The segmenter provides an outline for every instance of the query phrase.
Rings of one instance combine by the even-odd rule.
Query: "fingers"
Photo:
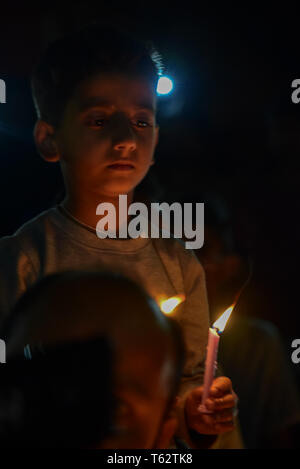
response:
[[[214,380],[210,389],[209,396],[210,397],[217,399],[217,398],[221,398],[226,395],[231,394],[233,393],[231,380],[229,378],[225,377],[219,377],[215,379]],[[193,396],[195,399],[199,399],[199,402],[202,398],[203,390],[203,386],[196,387],[198,388],[193,389]]]
[[[224,423],[229,423],[233,421],[233,409],[224,409],[226,410],[219,411],[212,414],[204,414],[205,421],[209,424]]]
[[[215,379],[214,380],[210,390],[210,396],[216,398],[222,397],[223,395],[232,393],[232,383],[230,379],[226,377],[219,377]]]
[[[236,407],[237,403],[237,397],[235,393],[233,393],[225,396],[221,398],[217,398],[213,399],[212,398],[208,398],[205,403],[206,408],[211,411],[217,411],[223,409],[231,409]]]
[[[219,377],[214,380],[210,390],[209,396],[204,403],[208,413],[199,412],[199,407],[202,402],[203,386],[193,389],[186,400],[186,413],[189,427],[203,434],[219,434],[231,431],[235,428],[235,423],[234,418],[237,414],[237,404],[238,400],[237,396],[233,390],[231,380],[225,377]]]
[[[232,389],[232,385],[231,380],[225,377],[222,377],[215,379],[211,388],[209,396],[206,401],[205,405],[209,411],[216,411],[222,409],[228,409],[236,407],[238,399],[236,394]],[[195,406],[199,406],[202,402],[203,386],[193,389],[192,394],[192,398],[194,402]]]
[[[216,424],[217,423],[229,423],[233,421],[233,413],[232,409],[227,409],[215,413],[214,416]]]
[[[233,419],[232,412],[228,411],[224,411],[224,412],[216,414],[202,414],[198,420],[195,419],[194,423],[193,428],[200,433],[209,434],[218,434],[227,432],[232,431],[235,427],[234,421]]]

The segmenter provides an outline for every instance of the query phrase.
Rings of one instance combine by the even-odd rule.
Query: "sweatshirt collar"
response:
[[[57,205],[50,210],[50,218],[54,224],[71,237],[81,243],[102,251],[134,252],[143,248],[151,241],[150,238],[144,237],[140,237],[136,239],[131,238],[125,239],[117,239],[109,238],[101,239],[97,236],[96,231],[70,216],[60,209],[59,205]]]

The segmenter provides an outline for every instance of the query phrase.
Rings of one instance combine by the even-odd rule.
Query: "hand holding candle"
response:
[[[204,386],[199,386],[190,390],[189,394],[185,396],[184,410],[187,426],[190,430],[194,430],[198,433],[208,435],[214,435],[230,431],[234,429],[234,422],[233,418],[236,410],[237,397],[232,388],[232,384],[230,379],[226,377],[219,377],[214,380],[214,374],[216,365],[218,346],[220,338],[219,334],[225,327],[225,325],[233,309],[233,307],[227,309],[224,313],[213,325],[209,332],[209,338],[208,345]],[[178,305],[186,299],[183,295],[179,295],[165,299],[161,298],[157,300],[161,310],[165,314],[172,316]],[[206,401],[207,407],[202,407]]]
[[[234,307],[235,306],[231,306],[217,319],[213,325],[209,330],[207,353],[205,366],[204,385],[201,404],[199,407],[199,411],[206,413],[212,413],[205,406],[205,402],[209,395],[210,390],[213,380],[217,366],[217,356],[220,337],[220,333],[222,333],[231,314]]]
[[[232,388],[231,380],[227,377],[222,376],[214,379],[210,391],[210,395],[206,402],[207,407],[211,412],[203,413],[199,411],[199,404],[201,404],[203,389],[202,385],[191,390],[186,398],[185,405],[185,415],[188,428],[200,434],[209,435],[216,435],[232,431],[235,427],[234,419],[236,412],[237,397]]]

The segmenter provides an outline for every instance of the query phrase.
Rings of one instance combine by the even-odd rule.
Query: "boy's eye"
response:
[[[91,121],[92,125],[99,127],[103,127],[105,122],[105,119],[94,119]]]
[[[151,125],[147,122],[142,120],[137,120],[136,122],[135,120],[135,125],[137,125],[137,127],[141,128],[145,128],[150,126]]]
[[[101,117],[90,115],[92,116],[88,116],[85,120],[86,125],[90,126],[91,127],[96,127],[100,128],[104,126],[107,120],[105,117]]]
[[[107,119],[103,118],[94,118],[92,117],[87,120],[88,125],[95,127],[101,128],[102,127],[107,123]],[[150,127],[151,125],[150,123],[141,119],[140,119],[132,121],[135,126],[142,129]]]

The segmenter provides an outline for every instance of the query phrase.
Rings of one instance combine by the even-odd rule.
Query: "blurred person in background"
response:
[[[231,379],[239,397],[239,419],[246,448],[289,448],[298,447],[300,430],[300,401],[291,367],[284,350],[280,333],[276,326],[269,321],[245,315],[239,306],[238,300],[251,275],[251,259],[237,249],[234,234],[232,217],[228,205],[216,194],[184,196],[183,202],[205,202],[205,238],[203,248],[194,251],[202,264],[205,271],[209,305],[212,322],[230,306],[237,301],[234,311],[221,337],[219,352],[219,362],[224,373]]]

